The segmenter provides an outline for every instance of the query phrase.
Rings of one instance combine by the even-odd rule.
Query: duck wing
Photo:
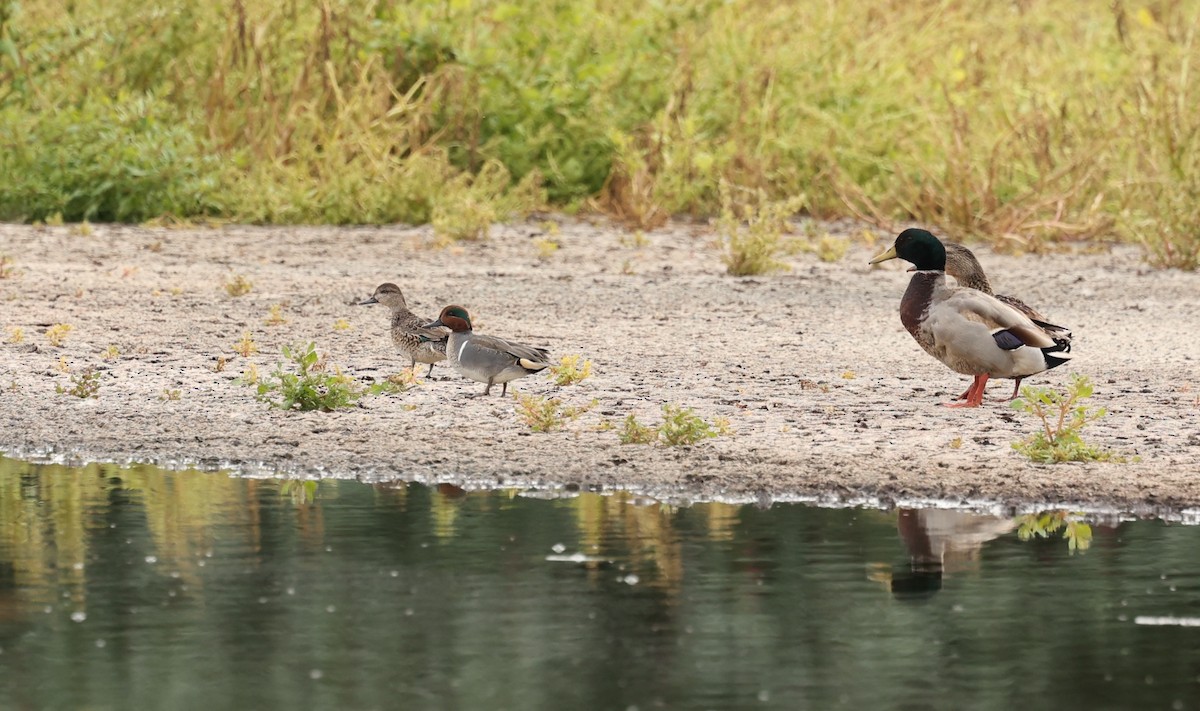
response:
[[[493,336],[474,334],[459,355],[459,360],[465,360],[473,357],[498,362],[515,363],[528,370],[536,372],[550,366],[548,350],[523,345]]]
[[[947,289],[946,297],[930,305],[929,319],[931,330],[936,338],[944,342],[956,342],[960,334],[966,333],[971,323],[983,325],[991,335],[997,346],[1004,350],[1013,350],[1023,345],[1041,349],[1054,347],[1057,343],[1048,333],[1032,321],[1028,316],[1009,305],[980,291],[964,288]]]

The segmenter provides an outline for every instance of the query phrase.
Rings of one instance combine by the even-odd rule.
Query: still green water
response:
[[[1016,520],[933,510],[874,511],[777,504],[768,509],[715,503],[677,508],[615,494],[544,500],[509,491],[468,493],[452,487],[242,479],[220,474],[95,465],[76,469],[0,459],[0,709],[584,709],[1197,708],[1200,704],[1200,626],[1200,579],[1200,528],[1149,521],[1087,526],[1053,514]]]

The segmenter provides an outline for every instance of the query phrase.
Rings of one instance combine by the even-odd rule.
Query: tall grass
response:
[[[884,225],[916,219],[955,237],[978,235],[1019,249],[1110,233],[1141,241],[1158,263],[1196,268],[1200,241],[1200,118],[1196,117],[1198,0],[1081,0],[1066,7],[1052,0],[888,0],[871,3],[682,0],[673,3],[504,0],[404,3],[393,0],[244,0],[137,2],[133,0],[0,0],[0,169],[13,178],[0,185],[0,219],[34,219],[60,211],[65,219],[145,219],[165,212],[267,222],[432,222],[448,237],[483,237],[490,222],[546,206],[600,209],[639,227],[653,226],[675,213],[717,214],[722,182],[778,200],[804,194],[808,211],[818,216],[858,215]]]

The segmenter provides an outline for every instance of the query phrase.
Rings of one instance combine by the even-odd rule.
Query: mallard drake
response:
[[[391,312],[391,322],[390,331],[393,342],[403,354],[410,358],[410,368],[414,369],[417,363],[429,364],[428,376],[432,374],[434,364],[446,358],[447,332],[426,328],[423,324],[428,320],[414,315],[408,308],[404,297],[399,287],[392,283],[384,283],[377,287],[371,297],[357,304],[368,305],[379,303],[388,307]]]
[[[502,396],[506,394],[507,382],[541,371],[550,365],[548,352],[544,349],[517,344],[500,338],[474,333],[469,314],[465,308],[455,305],[449,305],[444,308],[436,321],[424,324],[425,328],[445,327],[450,329],[446,352],[449,364],[466,377],[486,384],[484,395],[488,395],[493,384],[502,384]]]
[[[975,377],[971,387],[964,393],[965,401],[947,404],[952,407],[973,407],[981,404],[988,377],[1019,379],[1056,367],[1069,360],[1070,339],[1056,338],[1020,311],[980,290],[946,284],[947,249],[932,233],[921,229],[906,229],[898,235],[893,246],[869,262],[873,264],[897,258],[911,262],[916,270],[900,303],[901,322],[923,349],[955,371]]]
[[[1070,329],[1050,323],[1042,314],[1019,299],[1011,296],[994,293],[989,280],[980,263],[972,251],[964,245],[952,242],[943,242],[947,255],[945,272],[950,276],[955,278],[961,286],[981,291],[1012,307],[1026,316],[1056,341],[1065,341],[1067,346],[1064,350],[1069,351],[1073,335]],[[1017,397],[1023,377],[1016,377],[1012,400]],[[965,398],[965,394],[958,399]]]

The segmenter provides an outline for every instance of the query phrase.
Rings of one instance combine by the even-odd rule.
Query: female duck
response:
[[[390,308],[392,317],[390,330],[393,342],[403,354],[409,356],[411,363],[409,367],[415,369],[417,362],[429,364],[428,376],[432,374],[433,364],[446,359],[446,332],[434,330],[422,326],[427,320],[414,315],[408,308],[404,297],[399,287],[392,283],[385,283],[378,286],[371,297],[358,305],[367,305],[380,303]]]
[[[946,284],[947,253],[942,243],[927,230],[909,229],[899,234],[892,248],[870,261],[871,265],[899,257],[913,263],[916,270],[901,301],[901,320],[905,327],[924,350],[957,372],[974,376],[973,384],[965,394],[965,402],[948,404],[952,407],[974,407],[981,404],[988,377],[1021,378],[1053,368],[1068,361],[1069,341],[1054,338],[1029,318],[1012,307],[981,291]]]
[[[438,320],[424,325],[428,328],[445,326],[451,330],[447,343],[446,353],[449,364],[466,377],[486,384],[484,395],[489,394],[492,384],[502,384],[502,395],[506,395],[507,382],[538,372],[549,366],[547,350],[518,344],[495,337],[474,333],[468,312],[462,306],[450,305],[443,309]]]

